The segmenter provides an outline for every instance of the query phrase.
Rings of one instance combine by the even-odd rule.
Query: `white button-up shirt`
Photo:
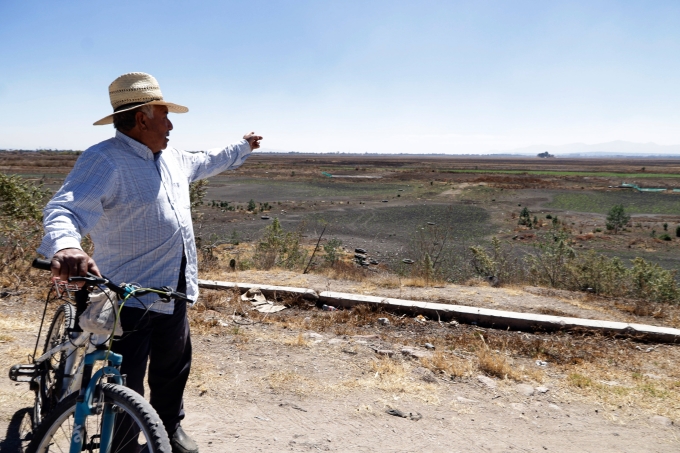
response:
[[[197,257],[190,209],[189,184],[241,165],[252,151],[246,139],[215,152],[189,152],[168,148],[156,154],[142,144],[118,131],[115,137],[93,146],[81,155],[60,189],[44,209],[45,236],[37,252],[50,259],[57,251],[67,248],[79,248],[82,237],[89,233],[96,247],[93,257],[101,272],[116,283],[137,283],[144,287],[177,286],[183,251],[187,260],[186,272],[187,296],[194,301],[198,298],[197,269]],[[144,309],[153,303],[150,310],[162,313],[173,313],[174,303],[160,303],[157,296],[147,295],[140,298],[143,304],[131,298],[125,305]]]

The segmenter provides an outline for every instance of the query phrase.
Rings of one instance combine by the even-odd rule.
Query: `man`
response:
[[[108,87],[113,113],[93,124],[113,124],[117,130],[115,137],[93,146],[82,154],[62,186],[44,210],[45,235],[38,252],[52,259],[52,273],[62,279],[91,272],[100,276],[100,270],[115,282],[135,282],[146,287],[171,286],[195,301],[198,295],[197,274],[197,257],[190,211],[189,183],[241,165],[253,150],[259,148],[260,137],[251,132],[242,141],[217,152],[190,153],[167,147],[172,124],[167,116],[169,112],[186,113],[186,107],[164,101],[156,79],[146,73],[129,73],[119,77]],[[144,391],[143,381],[149,359],[150,403],[157,411],[167,430],[174,453],[199,452],[196,443],[182,430],[180,423],[184,416],[182,397],[191,365],[191,345],[185,302],[161,303],[152,294],[127,302],[121,312],[121,324],[125,333],[123,339],[114,342],[114,350],[124,356],[121,372],[127,375],[127,385],[142,395]],[[92,258],[80,247],[82,237],[89,233],[96,249]]]

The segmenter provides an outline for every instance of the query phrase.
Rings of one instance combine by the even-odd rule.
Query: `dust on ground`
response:
[[[680,352],[677,346],[639,343],[630,340],[577,334],[543,334],[498,331],[361,310],[325,312],[300,299],[284,301],[290,308],[272,316],[251,312],[234,293],[205,290],[191,315],[194,361],[185,401],[187,417],[182,425],[198,442],[202,452],[311,451],[363,452],[448,451],[675,452],[680,445],[678,392]],[[0,365],[6,369],[32,352],[43,304],[37,295],[13,293],[0,299]],[[16,384],[5,378],[0,383],[0,451],[16,451],[16,436],[23,409],[32,406],[32,395],[26,384]],[[489,295],[507,305],[534,297],[561,309],[591,310],[568,303],[567,294],[538,296],[521,289],[459,287],[458,302],[485,304]],[[238,280],[352,291],[363,285],[285,273],[252,272],[238,275]],[[429,291],[453,288],[409,288],[408,298],[431,298]],[[396,290],[373,287],[372,294]]]

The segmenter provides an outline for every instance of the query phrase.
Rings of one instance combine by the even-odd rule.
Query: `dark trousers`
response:
[[[126,381],[127,386],[144,396],[144,378],[148,362],[148,382],[150,390],[150,403],[160,417],[170,438],[184,417],[183,394],[190,370],[192,352],[189,325],[186,313],[186,302],[175,302],[174,312],[170,314],[163,314],[130,307],[122,307],[120,323],[125,333],[123,338],[113,343],[113,351],[123,355],[121,373],[127,376]],[[186,291],[183,268],[184,260],[177,289],[180,293]]]

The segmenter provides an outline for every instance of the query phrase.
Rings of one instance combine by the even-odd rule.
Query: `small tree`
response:
[[[521,210],[520,214],[518,224],[528,226],[530,229],[532,226],[531,212],[529,211],[527,207],[525,207]]]
[[[328,264],[332,266],[336,262],[337,262],[340,256],[340,246],[342,245],[342,241],[336,238],[332,238],[325,243],[323,247],[325,254],[324,259]]]
[[[606,221],[607,221],[606,226],[608,230],[613,230],[616,235],[630,220],[630,216],[626,214],[624,207],[620,203],[611,208],[607,216]]]
[[[680,225],[679,225],[677,226],[676,227],[676,237],[680,237]]]
[[[272,223],[266,227],[262,239],[256,247],[256,251],[254,259],[260,268],[267,269],[277,266],[290,269],[302,264],[305,258],[306,253],[299,243],[301,241],[303,224],[297,232],[286,232],[282,227],[277,217],[275,217]]]
[[[255,212],[257,206],[254,200],[252,199],[248,201],[247,207],[247,211],[250,211]]]

